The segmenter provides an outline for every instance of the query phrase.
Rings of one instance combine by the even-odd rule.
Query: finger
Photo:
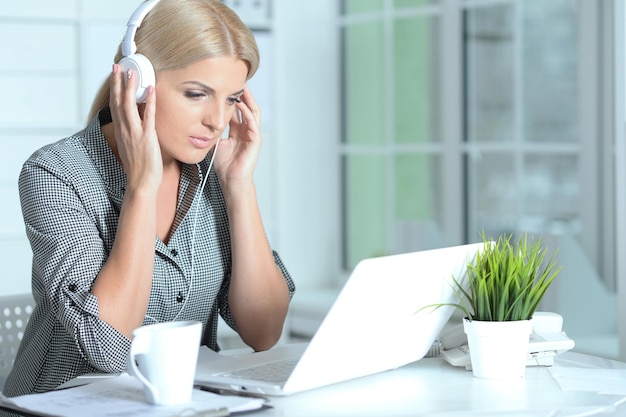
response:
[[[138,86],[138,82],[137,77],[135,73],[132,69],[128,69],[125,74],[124,81],[124,96],[123,105],[124,109],[128,111],[132,110],[136,113],[137,104],[136,99],[136,93]]]
[[[111,114],[114,121],[121,122],[125,120],[135,122],[138,117],[137,110],[135,93],[132,92],[136,89],[136,78],[131,70],[124,72],[119,64],[114,64],[111,76],[109,106],[111,110]]]
[[[255,98],[254,97],[247,83],[244,86],[242,98],[243,96],[244,100],[251,110],[260,110]]]
[[[143,116],[143,124],[144,130],[149,129],[154,131],[155,125],[156,103],[156,92],[154,86],[148,86],[148,92],[145,104]]]
[[[129,118],[125,109],[124,108],[124,104],[126,100],[125,88],[125,79],[126,75],[119,64],[114,64],[111,76],[110,99],[109,105],[111,113],[112,120],[114,124],[116,133],[116,140],[119,140],[123,137],[128,137],[132,129],[132,116]]]
[[[241,113],[239,109],[238,108],[232,113],[231,118],[229,124],[231,129],[235,126],[236,126],[242,123],[241,117]]]
[[[115,120],[119,119],[118,116],[119,107],[121,106],[122,97],[123,85],[122,75],[120,69],[120,65],[114,64],[112,68],[112,72],[110,78],[110,88],[109,107],[110,107],[113,119]]]
[[[242,120],[241,122],[238,121],[239,125],[245,124],[245,127],[252,130],[254,132],[258,132],[260,128],[259,123],[261,122],[258,118],[248,106],[244,101],[236,103],[237,109],[240,111]],[[237,112],[234,112],[234,117],[237,116]]]
[[[252,113],[256,122],[256,124],[260,126],[261,122],[261,110],[256,101],[247,84],[244,84],[244,92],[242,96],[242,101],[245,103]]]

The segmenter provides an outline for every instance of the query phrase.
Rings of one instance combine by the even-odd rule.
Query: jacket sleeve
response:
[[[99,227],[102,219],[96,218],[88,206],[93,199],[79,193],[83,190],[82,184],[78,187],[71,168],[63,165],[63,159],[48,156],[47,158],[32,158],[24,164],[19,180],[20,199],[27,234],[33,253],[33,278],[39,286],[40,296],[46,297],[50,308],[49,314],[54,315],[69,337],[73,339],[78,351],[89,364],[105,372],[120,372],[124,370],[130,342],[127,338],[99,318],[98,300],[91,292],[92,285],[109,254],[110,242],[106,242]],[[106,187],[95,183],[88,191],[94,195],[102,194],[101,206],[106,207],[102,200],[106,198]],[[111,222],[117,222],[117,214],[109,212],[104,216]]]

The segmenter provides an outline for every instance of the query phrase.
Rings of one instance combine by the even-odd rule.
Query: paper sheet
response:
[[[604,369],[554,366],[548,369],[563,391],[591,391],[609,395],[626,395],[626,369]]]
[[[158,406],[150,404],[146,401],[143,389],[140,382],[127,374],[123,374],[117,377],[103,380],[90,384],[68,389],[8,398],[0,395],[0,405],[10,408],[44,416],[65,417],[118,417],[122,416],[145,417],[172,417],[179,416],[183,417],[204,416],[208,417],[226,415],[230,412],[254,410],[262,407],[266,400],[259,398],[249,398],[237,396],[223,396],[194,389],[192,399],[188,404],[173,406]]]

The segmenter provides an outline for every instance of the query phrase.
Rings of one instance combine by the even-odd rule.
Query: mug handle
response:
[[[158,404],[159,394],[158,390],[147,379],[142,373],[138,367],[135,358],[141,357],[144,352],[142,348],[141,350],[137,341],[137,336],[132,340],[130,351],[128,357],[128,373],[138,378],[144,387],[144,391],[145,391],[149,401],[153,404]]]

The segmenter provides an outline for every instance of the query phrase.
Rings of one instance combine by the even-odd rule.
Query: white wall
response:
[[[278,247],[300,290],[328,285],[337,279],[340,268],[340,205],[339,162],[337,148],[339,144],[339,87],[339,49],[336,8],[339,2],[332,0],[320,0],[304,2],[288,0],[273,0],[273,25],[276,59],[275,86],[277,113],[276,132],[277,150],[277,197],[279,225]]]

